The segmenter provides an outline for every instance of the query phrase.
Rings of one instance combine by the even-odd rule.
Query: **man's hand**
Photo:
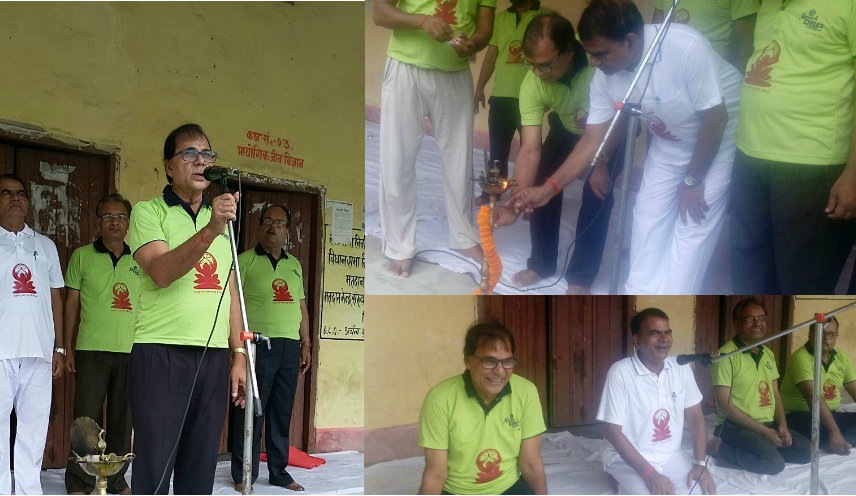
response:
[[[856,217],[856,173],[848,166],[842,173],[831,188],[825,212],[830,219],[841,220],[847,220]]]
[[[497,204],[495,207],[494,216],[494,226],[497,227],[509,226],[515,223],[519,217],[519,213],[509,206]]]
[[[311,360],[311,354],[309,345],[301,345],[300,362],[300,368],[299,370],[301,374],[306,372],[310,366]]]
[[[76,373],[76,366],[75,362],[74,351],[70,349],[67,349],[67,354],[64,358],[64,367],[66,372],[71,373]]]
[[[544,205],[554,196],[552,188],[547,183],[539,186],[524,188],[514,193],[509,200],[508,204],[512,205],[517,213],[531,214],[534,209]]]
[[[464,58],[468,58],[475,53],[477,50],[474,40],[473,42],[465,33],[459,33],[449,41],[450,45],[459,57]]]
[[[421,23],[422,29],[433,39],[440,42],[447,42],[451,40],[454,35],[452,28],[441,18],[428,15]]]
[[[483,87],[476,87],[474,97],[474,114],[478,114],[480,109],[478,108],[481,104],[481,108],[485,108],[486,101]]]
[[[233,358],[230,370],[230,383],[231,399],[234,404],[239,407],[244,408],[246,404],[246,386],[247,366],[246,357],[241,353],[233,353]]]
[[[696,480],[698,480],[698,485],[701,487],[703,494],[716,494],[716,485],[709,473],[709,471],[700,466],[696,465],[695,464],[689,473],[688,478],[688,485],[691,489]]]
[[[790,447],[792,443],[792,438],[790,434],[786,425],[780,425],[777,429],[777,435],[781,442],[781,447]]]
[[[205,229],[208,230],[205,237],[208,240],[212,240],[224,232],[226,225],[229,220],[236,220],[237,206],[237,202],[239,198],[239,193],[224,193],[212,199],[211,204],[212,214],[209,222]]]
[[[705,214],[709,209],[704,199],[704,187],[701,185],[694,187],[687,187],[683,185],[679,185],[677,191],[677,197],[680,217],[682,222],[687,226],[687,212],[696,223],[701,223],[705,218]]]
[[[54,351],[52,361],[52,375],[53,379],[57,379],[61,377],[63,373],[64,367],[64,357],[61,353]]]
[[[651,494],[656,495],[671,495],[675,494],[675,489],[673,484],[670,479],[661,474],[656,471],[654,471],[643,479]]]
[[[589,180],[589,184],[595,194],[598,198],[603,199],[610,191],[612,187],[608,169],[605,165],[597,165],[592,172],[592,174]]]
[[[844,438],[840,432],[840,431],[834,433],[830,433],[827,448],[831,451],[836,454],[845,456],[850,454],[850,450],[852,447]]]
[[[767,427],[763,427],[762,436],[766,439],[772,443],[777,447],[784,447],[783,442],[779,435],[778,431]]]

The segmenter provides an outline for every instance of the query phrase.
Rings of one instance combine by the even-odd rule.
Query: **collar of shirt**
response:
[[[263,248],[260,242],[255,246],[255,253],[260,256],[267,256],[273,267],[275,270],[277,265],[278,261],[269,253]],[[281,248],[280,260],[288,260],[288,255],[285,250]]]
[[[658,375],[648,369],[641,361],[638,356],[636,349],[635,348],[633,354],[631,357],[631,363],[633,364],[635,372],[639,375]],[[671,365],[668,359],[665,359],[663,369],[661,373],[667,370],[671,370]]]
[[[115,254],[104,245],[102,237],[99,236],[93,244],[94,247],[97,252],[105,254],[109,254],[113,263],[114,269],[118,262],[121,257],[126,255],[130,255],[130,246],[123,242],[123,250],[120,256],[116,258]]]
[[[822,362],[825,368],[828,372],[828,368],[834,360],[837,353],[836,349],[832,349],[829,353],[829,362]],[[812,341],[807,341],[805,345],[806,349],[810,355],[814,356],[814,349]]]
[[[462,375],[464,382],[466,392],[468,396],[474,398],[482,408],[486,416],[492,408],[497,405],[502,398],[503,397],[511,393],[510,380],[496,396],[491,404],[486,406],[484,404],[474,387],[468,368]]]
[[[190,204],[185,202],[175,194],[170,184],[167,184],[163,190],[163,198],[166,204],[171,207],[176,206],[181,206],[191,217],[195,222],[198,212],[194,212]],[[202,200],[201,207],[210,207],[210,201],[203,195]]]
[[[760,344],[757,347],[759,351],[757,353],[753,353],[750,348],[744,351],[743,353],[749,353],[752,358],[755,362],[757,368],[764,353],[764,346]],[[738,349],[742,348],[746,346],[736,335],[733,339],[733,341]]]
[[[0,234],[5,235],[17,236],[17,234],[22,234],[31,237],[35,235],[34,231],[26,223],[24,227],[19,233],[15,233],[8,231],[0,225]]]

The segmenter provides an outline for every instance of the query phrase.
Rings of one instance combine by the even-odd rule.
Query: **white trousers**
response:
[[[416,160],[425,132],[423,117],[429,116],[442,155],[445,201],[449,232],[449,247],[457,249],[469,248],[480,242],[472,221],[473,184],[472,176],[473,108],[473,80],[469,69],[453,72],[424,69],[389,58],[386,63],[382,92],[380,135],[380,196],[379,209],[385,256],[397,260],[412,258],[416,251],[417,191]]]
[[[704,179],[704,199],[709,209],[701,223],[695,222],[687,213],[687,225],[679,218],[677,190],[686,174],[686,166],[677,166],[646,159],[643,170],[643,177],[634,208],[628,279],[625,286],[625,294],[699,294],[707,268],[719,238],[728,208],[731,174],[735,150],[736,120],[730,120],[723,135],[719,150]]]
[[[10,430],[10,417],[13,405],[17,416],[17,428],[14,448],[15,470],[15,494],[42,494],[40,474],[48,427],[52,394],[52,364],[41,358],[17,358],[13,359],[0,360],[0,494],[12,494],[11,480],[9,444]]]
[[[630,494],[641,495],[650,494],[643,478],[619,456],[616,456],[610,464],[604,466],[604,470],[618,481],[618,494]],[[693,466],[691,460],[678,450],[664,464],[652,464],[655,470],[671,480],[675,488],[676,494],[689,494],[690,488],[687,484],[687,478]],[[692,494],[702,494],[701,486],[697,484]]]

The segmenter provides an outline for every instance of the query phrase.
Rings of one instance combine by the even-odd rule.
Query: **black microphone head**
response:
[[[209,181],[218,181],[230,176],[236,175],[237,171],[231,168],[215,166],[211,166],[204,169],[203,174],[204,178]]]
[[[677,364],[679,365],[683,365],[688,363],[691,361],[689,356],[687,355],[677,355],[676,360]]]

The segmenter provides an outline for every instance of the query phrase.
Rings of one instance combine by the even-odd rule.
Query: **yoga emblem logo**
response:
[[[495,480],[503,473],[500,469],[500,464],[502,460],[500,453],[495,449],[490,448],[484,450],[476,456],[476,464],[478,471],[478,475],[475,480],[475,483],[486,483]]]
[[[652,442],[657,442],[664,441],[671,438],[671,433],[668,425],[670,421],[670,415],[667,409],[659,409],[654,413],[653,417],[654,433],[652,438]]]
[[[828,400],[834,400],[837,396],[837,388],[831,379],[827,378],[822,387],[823,393],[823,399]]]
[[[763,380],[759,382],[758,391],[760,395],[759,404],[760,407],[767,407],[771,406],[771,402],[769,392],[769,384]]]
[[[12,276],[15,281],[13,285],[13,294],[37,294],[32,278],[32,273],[26,264],[20,263],[13,267],[12,272]]]
[[[690,12],[685,9],[678,9],[675,13],[674,17],[673,22],[679,24],[688,24],[690,20]]]
[[[573,119],[578,129],[584,129],[587,121],[588,111],[586,108],[578,108],[573,115]]]
[[[194,289],[222,290],[220,283],[218,274],[216,274],[217,266],[217,262],[213,255],[206,251],[195,266],[197,271]]]
[[[433,15],[435,17],[442,18],[448,25],[457,25],[456,13],[454,9],[457,5],[457,0],[437,0],[437,6]]]
[[[115,309],[131,311],[132,309],[131,303],[129,297],[129,289],[125,283],[121,282],[117,282],[113,287],[112,290],[114,297],[111,305],[111,309]]]
[[[512,412],[512,414],[508,414],[510,415],[504,419],[504,422],[508,424],[510,428],[515,428],[519,427],[519,419],[515,417]]]
[[[673,141],[681,141],[680,139],[670,133],[667,128],[665,123],[658,116],[651,114],[648,119],[648,126],[651,131],[656,135],[666,140]]]
[[[781,48],[777,41],[773,40],[765,46],[760,55],[752,65],[750,69],[746,72],[745,83],[751,85],[762,87],[770,87],[772,83],[768,82],[771,78],[770,74],[774,65],[778,62],[781,52]]]
[[[293,298],[288,290],[288,286],[285,280],[278,278],[272,281],[273,297],[273,302],[286,302],[293,301]]]
[[[510,44],[508,50],[508,55],[506,61],[507,64],[522,64],[523,56],[522,44],[520,40],[513,40]]]

